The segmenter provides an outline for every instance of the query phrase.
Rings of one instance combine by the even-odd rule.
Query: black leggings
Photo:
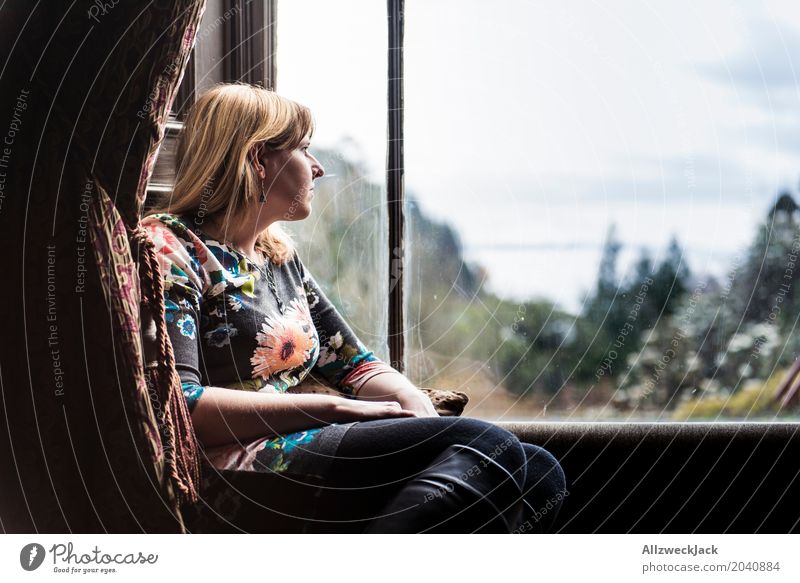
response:
[[[415,476],[429,468],[432,462],[450,446],[456,444],[466,445],[500,464],[515,481],[516,499],[507,499],[509,490],[504,490],[505,499],[495,503],[518,504],[520,494],[523,504],[523,514],[514,532],[546,532],[550,530],[566,494],[565,476],[557,460],[542,447],[520,442],[512,433],[492,423],[468,417],[429,417],[417,418],[380,419],[358,423],[349,429],[340,444],[336,458],[333,462],[311,532],[363,532],[393,497],[398,496]],[[485,482],[494,479],[485,471],[483,487],[494,489],[497,484]]]

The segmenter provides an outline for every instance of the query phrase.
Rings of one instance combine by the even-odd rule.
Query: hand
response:
[[[347,422],[383,418],[406,417],[413,417],[420,416],[414,411],[408,409],[396,401],[364,401],[352,399],[338,398],[335,409],[336,422]]]
[[[397,396],[397,400],[401,404],[403,408],[417,413],[417,417],[439,417],[438,413],[435,409],[429,397],[421,390],[415,388],[404,391]]]
[[[358,399],[363,400],[394,399],[402,405],[403,409],[413,411],[420,417],[435,417],[439,416],[427,395],[413,384],[408,378],[395,370],[392,374],[378,374],[369,379],[358,391]]]

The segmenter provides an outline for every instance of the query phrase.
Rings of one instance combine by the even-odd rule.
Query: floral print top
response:
[[[312,372],[344,396],[352,396],[354,385],[349,382],[360,377],[359,383],[365,382],[363,371],[393,371],[361,343],[296,255],[281,266],[273,266],[276,288],[285,308],[282,314],[264,273],[267,268],[255,265],[246,256],[203,233],[196,219],[165,213],[146,216],[141,222],[154,244],[164,279],[165,318],[185,396],[191,411],[201,399],[205,385],[257,391],[284,393]],[[286,453],[311,440],[320,429],[310,430],[264,440],[264,448],[281,450]],[[287,459],[278,455],[274,469],[284,469]]]

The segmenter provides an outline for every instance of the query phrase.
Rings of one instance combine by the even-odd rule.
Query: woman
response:
[[[234,450],[241,454],[237,467],[286,475],[298,480],[311,475],[324,477],[325,490],[307,524],[313,532],[479,532],[544,531],[551,525],[564,491],[564,476],[556,460],[544,449],[520,442],[512,434],[492,424],[471,418],[439,417],[427,396],[396,370],[379,360],[360,342],[308,272],[278,220],[302,220],[311,214],[315,180],[325,174],[322,166],[309,151],[314,122],[308,109],[260,87],[238,83],[218,85],[199,98],[188,116],[178,144],[176,181],[172,197],[142,221],[156,246],[165,280],[166,319],[176,362],[198,439],[207,452]],[[286,391],[305,379],[314,372],[342,395],[293,394]],[[221,468],[228,462],[209,456]]]

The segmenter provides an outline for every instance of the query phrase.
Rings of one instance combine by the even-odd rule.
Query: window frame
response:
[[[405,244],[404,142],[403,123],[404,93],[403,72],[404,32],[404,0],[387,0],[388,44],[387,50],[388,58],[388,106],[387,111],[388,125],[387,164],[386,184],[388,217],[389,287],[388,307],[389,311],[387,335],[391,365],[401,373],[405,372],[405,331],[404,292]]]
[[[275,29],[277,0],[223,0],[221,7],[222,13],[232,15],[223,21],[221,69],[223,82],[242,81],[273,89],[276,74],[274,54],[276,46]],[[147,189],[147,197],[166,194],[171,191],[175,173],[171,157],[160,155]],[[173,102],[173,108],[176,104],[193,103],[196,98],[197,77],[196,46],[203,39],[197,39]],[[165,127],[164,142],[161,149],[162,153],[175,148],[178,136],[183,127],[183,118],[172,110]]]

